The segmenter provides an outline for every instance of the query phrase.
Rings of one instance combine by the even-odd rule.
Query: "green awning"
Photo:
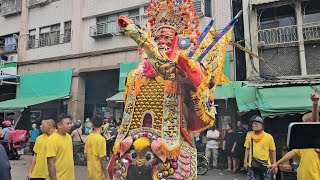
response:
[[[106,100],[106,101],[110,101],[123,102],[124,101],[123,96],[123,92],[120,92],[107,99]]]
[[[254,110],[260,110],[262,117],[268,117],[283,116],[287,114],[293,115],[299,113],[303,114],[304,113],[311,110],[312,106],[312,102],[310,100],[310,94],[315,90],[310,86],[300,86],[284,87],[262,88],[250,87],[242,86],[243,82],[235,81],[237,82],[233,82],[233,88],[236,98],[238,109],[240,112]]]
[[[224,73],[226,76],[227,77],[230,79],[231,79],[230,68],[230,52],[226,52],[225,60],[224,65]]]
[[[219,85],[215,88],[214,95],[214,99],[224,99],[235,98],[235,96],[232,83],[229,85]]]
[[[0,102],[0,111],[4,112],[5,111],[21,111],[25,108],[29,106],[39,104],[50,101],[67,97],[70,93],[71,84],[72,76],[72,69],[68,69],[70,70],[65,70],[52,72],[25,74],[20,75],[20,84],[18,90],[18,94],[16,99]]]
[[[8,112],[17,111],[21,111],[29,106],[30,106],[47,102],[54,100],[61,99],[65,97],[66,96],[44,96],[42,97],[23,98],[22,98],[5,101],[0,103],[0,112]]]
[[[116,102],[122,102],[124,101],[123,96],[123,92],[125,89],[125,80],[130,72],[134,69],[136,68],[139,63],[139,61],[134,61],[136,62],[128,62],[120,63],[120,71],[119,80],[119,84],[118,88],[120,92],[119,92],[116,94],[105,100],[111,102],[113,101]]]
[[[257,89],[257,88],[252,87],[248,87],[241,85],[244,83],[241,81],[233,81],[232,84],[237,103],[238,109],[240,112],[253,110],[259,108],[259,104],[256,97]]]
[[[261,114],[263,117],[267,117],[282,116],[288,114],[294,114],[298,113],[303,114],[312,109],[312,103],[310,99],[310,94],[315,90],[310,86],[296,86],[294,87],[286,87],[268,88],[258,89],[257,100],[258,98],[260,109]]]

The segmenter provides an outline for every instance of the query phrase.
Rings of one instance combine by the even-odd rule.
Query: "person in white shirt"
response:
[[[219,135],[219,131],[216,130],[215,126],[212,126],[210,130],[208,131],[206,136],[208,141],[206,147],[206,156],[210,162],[211,154],[213,159],[211,168],[217,168],[218,149],[219,147],[218,141]]]
[[[197,151],[200,151],[201,142],[200,133],[197,133],[195,137]]]

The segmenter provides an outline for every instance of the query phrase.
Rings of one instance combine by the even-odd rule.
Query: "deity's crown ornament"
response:
[[[191,0],[150,0],[151,3],[147,10],[150,17],[148,21],[150,26],[147,25],[152,33],[152,37],[160,27],[168,27],[174,29],[177,33],[186,36],[196,35],[194,33],[198,36],[200,35],[200,31],[196,30],[200,23],[199,17],[198,17]]]

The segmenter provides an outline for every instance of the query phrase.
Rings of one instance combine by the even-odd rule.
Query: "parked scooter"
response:
[[[5,150],[6,148],[7,155],[10,160],[19,160],[20,156],[24,154],[25,154],[26,144],[24,143],[16,143],[8,142],[4,144]]]
[[[1,143],[4,147],[10,160],[18,160],[22,154],[24,154],[25,149],[26,145],[25,144],[27,137],[26,138],[27,132],[26,130],[15,130],[12,126],[12,125],[11,121],[7,120],[2,123],[2,127],[3,126],[1,137],[2,138]]]
[[[27,131],[25,130],[14,130],[9,132],[8,141],[5,146],[6,150],[7,150],[7,154],[10,160],[17,160],[19,159],[21,155],[25,154],[26,146],[26,139]]]

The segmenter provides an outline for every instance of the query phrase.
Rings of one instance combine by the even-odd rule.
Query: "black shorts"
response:
[[[234,153],[234,157],[237,158],[241,159],[240,160],[244,159],[245,149],[244,147],[238,147],[238,145],[235,149]]]
[[[225,156],[228,157],[234,157],[234,153],[231,152],[231,149],[226,149],[225,152]]]
[[[30,178],[30,180],[46,180],[46,178]]]

